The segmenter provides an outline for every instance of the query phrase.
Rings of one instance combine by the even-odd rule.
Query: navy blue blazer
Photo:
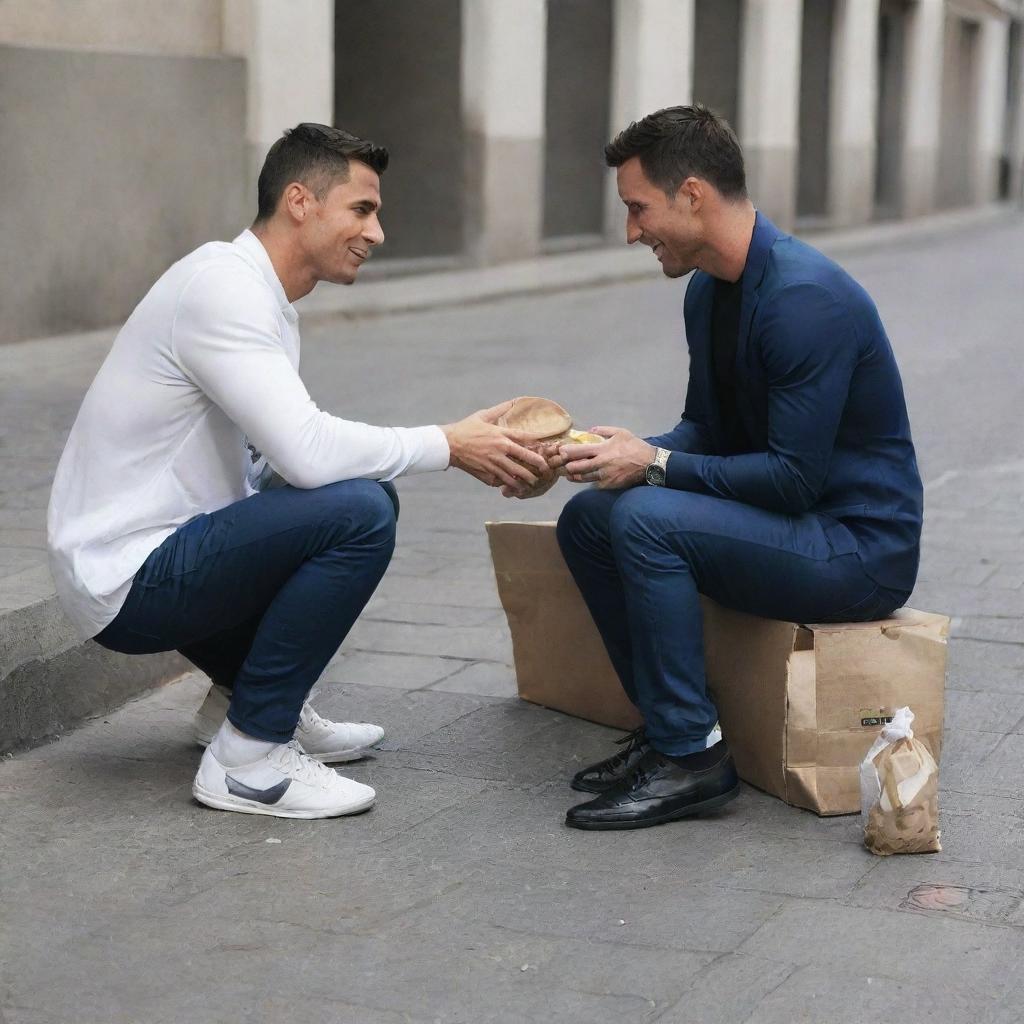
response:
[[[683,419],[672,431],[648,440],[672,451],[667,467],[667,487],[712,495],[792,515],[811,513],[825,517],[830,541],[838,553],[857,552],[869,576],[883,586],[910,592],[917,576],[923,496],[899,369],[873,300],[845,271],[817,250],[781,232],[758,211],[744,272],[736,361],[737,413],[753,450],[729,453],[715,388],[712,358],[711,323],[714,278],[696,271],[687,288],[683,312],[691,363]]]

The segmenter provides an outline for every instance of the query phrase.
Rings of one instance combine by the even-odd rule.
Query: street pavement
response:
[[[483,526],[487,519],[553,519],[572,490],[566,482],[533,503],[509,502],[456,471],[402,479],[399,548],[381,588],[321,681],[317,705],[326,714],[378,721],[389,730],[382,751],[345,771],[378,788],[378,806],[358,818],[306,823],[215,812],[193,803],[188,790],[198,757],[188,725],[206,684],[192,674],[70,734],[0,764],[0,1020],[13,1024],[159,1022],[539,1022],[699,1024],[864,1024],[882,1019],[1009,1024],[1024,1021],[1024,469],[1021,304],[1024,226],[1007,221],[838,256],[878,302],[902,369],[927,495],[921,575],[911,606],[953,615],[940,798],[943,852],[879,860],[862,849],[857,817],[819,819],[750,788],[716,816],[630,833],[582,833],[563,827],[572,772],[611,751],[615,732],[517,701],[508,633],[494,587]],[[648,434],[676,422],[687,367],[680,322],[683,285],[652,277],[639,282],[399,315],[317,321],[303,332],[303,372],[317,401],[348,418],[395,424],[444,422],[516,394],[549,394],[573,411],[578,426],[623,425]],[[13,386],[1,412],[9,441],[0,452],[0,568],[18,574],[41,564],[45,495],[62,440],[110,333],[10,347],[2,355]],[[942,900],[922,901],[921,885],[941,886]]]

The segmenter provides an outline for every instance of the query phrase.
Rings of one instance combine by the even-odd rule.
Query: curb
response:
[[[91,641],[83,641],[62,613],[47,569],[38,567],[18,574],[0,583],[0,753],[9,753],[53,739],[89,718],[108,713],[131,698],[192,670],[186,661],[175,652],[151,656],[131,657],[110,652]]]

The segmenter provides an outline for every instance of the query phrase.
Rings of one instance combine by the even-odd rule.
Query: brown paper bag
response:
[[[941,851],[938,811],[938,768],[925,743],[916,737],[910,726],[915,717],[908,707],[900,708],[869,751],[861,767],[862,811],[865,846],[878,856],[933,852]]]
[[[741,778],[791,804],[825,815],[858,813],[861,809],[859,765],[883,726],[905,703],[915,707],[917,731],[937,761],[941,750],[948,617],[903,608],[889,620],[863,623],[808,625],[766,619],[726,609],[705,597],[702,601],[706,677]],[[632,730],[642,719],[627,698],[610,663],[600,637],[558,547],[553,523],[487,523],[498,591],[511,631],[519,695],[524,699],[606,725]]]
[[[562,557],[554,533],[554,523],[486,523],[500,598],[508,619],[512,639],[518,691],[520,698],[602,724],[632,730],[641,724],[641,715],[625,694],[611,666],[603,642]]]

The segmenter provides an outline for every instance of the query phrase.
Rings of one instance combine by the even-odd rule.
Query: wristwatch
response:
[[[645,475],[647,484],[654,486],[664,486],[666,481],[666,469],[670,451],[663,448],[657,448],[654,461],[647,466]]]

